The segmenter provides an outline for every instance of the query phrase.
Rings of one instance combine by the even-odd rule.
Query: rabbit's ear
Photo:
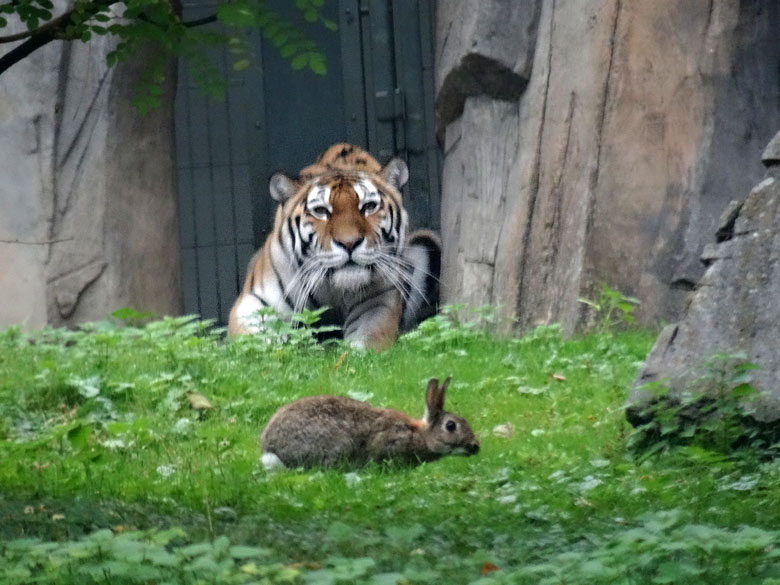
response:
[[[438,416],[443,411],[444,401],[444,391],[449,380],[445,384],[444,386],[439,387],[438,379],[433,378],[429,380],[426,392],[426,408],[424,418],[426,424],[430,425]]]
[[[431,378],[428,383],[426,391],[426,404],[429,406],[431,402],[434,395],[438,390],[438,378]]]

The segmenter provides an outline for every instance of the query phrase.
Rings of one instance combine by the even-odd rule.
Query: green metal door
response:
[[[224,322],[243,282],[248,261],[272,225],[275,204],[268,195],[267,182],[272,173],[281,171],[293,176],[332,143],[347,141],[364,147],[383,163],[395,156],[402,156],[409,165],[411,179],[403,191],[413,227],[439,228],[440,178],[441,157],[435,138],[433,74],[433,0],[329,0],[324,7],[325,16],[340,24],[337,32],[302,23],[306,35],[315,40],[327,59],[328,74],[321,77],[307,71],[294,71],[270,44],[256,36],[252,41],[256,56],[254,66],[240,74],[232,72],[226,51],[217,56],[229,81],[226,101],[220,102],[202,96],[181,67],[176,105],[177,150],[181,223],[182,267],[185,311]],[[214,12],[214,2],[185,2],[184,17],[191,20]],[[289,0],[273,0],[266,3],[270,9],[293,17],[295,9]]]

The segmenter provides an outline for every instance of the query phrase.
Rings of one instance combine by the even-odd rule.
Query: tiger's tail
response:
[[[401,332],[409,331],[413,329],[423,321],[436,313],[439,304],[441,263],[441,242],[439,237],[435,232],[428,230],[417,230],[407,235],[407,242],[402,255],[410,267],[410,277],[406,290],[404,307],[400,324]]]

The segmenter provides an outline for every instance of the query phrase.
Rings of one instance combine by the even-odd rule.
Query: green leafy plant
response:
[[[332,325],[318,325],[323,315],[328,311],[328,307],[322,307],[315,310],[306,309],[289,317],[279,315],[272,307],[264,307],[255,313],[253,318],[262,324],[259,332],[251,336],[239,337],[235,342],[264,347],[272,351],[285,347],[292,348],[322,349],[324,347],[318,344],[318,340],[333,332],[340,331],[340,327]]]
[[[489,337],[498,320],[495,308],[488,306],[474,308],[461,304],[453,304],[440,307],[439,312],[422,323],[414,330],[405,334],[399,341],[403,344],[408,344],[418,348],[423,351],[439,351],[443,349],[456,349],[468,343]]]
[[[780,551],[775,549],[780,537],[780,531],[751,528],[727,530],[711,525],[686,523],[678,510],[647,513],[640,518],[637,524],[598,541],[592,548],[555,554],[545,561],[531,564],[481,583],[532,583],[540,585],[556,585],[562,583],[573,585],[593,585],[619,583],[677,584],[725,583],[738,581],[766,585],[771,585],[780,574]]]
[[[128,326],[140,326],[160,317],[153,312],[144,312],[138,311],[130,307],[123,307],[112,312],[111,316],[121,322]]]
[[[232,545],[227,537],[221,536],[212,541],[186,543],[186,534],[180,527],[166,530],[128,531],[116,534],[109,530],[99,530],[75,541],[59,542],[48,542],[33,538],[13,540],[4,544],[0,543],[0,571],[8,585],[24,585],[31,583],[65,585],[110,583],[114,585],[173,583],[188,585],[211,583],[234,585],[254,583],[279,584],[299,584],[301,570],[268,561],[270,550],[254,546]]]
[[[642,415],[648,422],[636,428],[630,438],[629,445],[647,450],[651,453],[668,449],[671,445],[682,444],[694,445],[726,453],[731,452],[735,447],[748,445],[755,449],[774,449],[776,438],[752,419],[752,403],[758,395],[751,383],[752,379],[751,373],[758,367],[749,361],[743,352],[733,353],[716,353],[698,368],[700,373],[690,386],[671,399],[669,389],[662,382],[644,387],[655,396]]]
[[[593,300],[581,297],[577,300],[592,309],[591,320],[594,324],[594,329],[600,333],[604,333],[620,325],[628,325],[636,323],[633,312],[640,303],[640,300],[634,297],[627,296],[618,290],[612,288],[603,281],[600,286],[601,290],[597,298]]]

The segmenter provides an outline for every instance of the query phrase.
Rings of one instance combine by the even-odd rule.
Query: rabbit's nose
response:
[[[480,449],[480,446],[478,442],[475,442],[468,445],[467,450],[470,456],[478,453]]]

